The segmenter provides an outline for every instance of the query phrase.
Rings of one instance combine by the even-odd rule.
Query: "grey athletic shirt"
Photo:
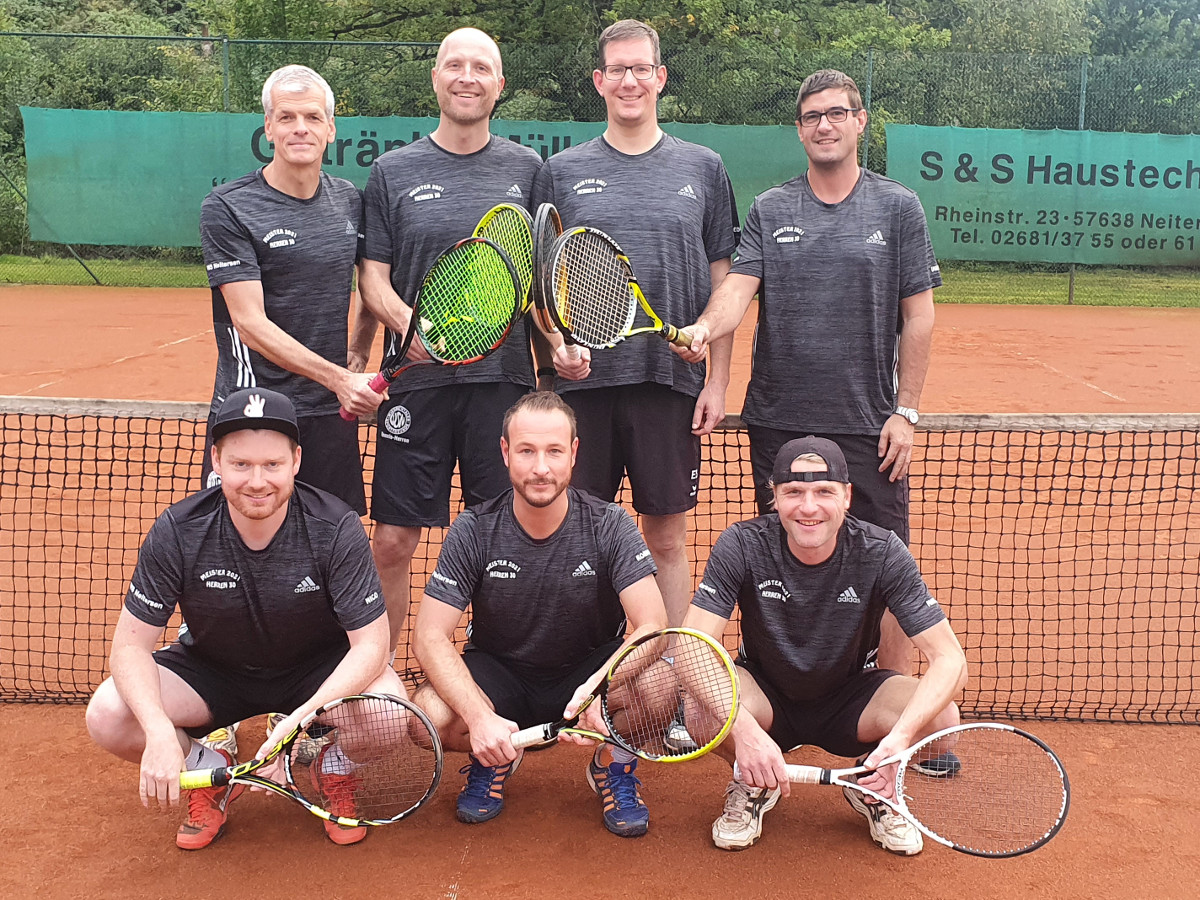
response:
[[[340,407],[335,394],[320,384],[276,365],[242,342],[232,321],[219,286],[241,281],[261,281],[267,318],[304,346],[330,362],[343,367],[347,364],[347,331],[354,266],[358,256],[362,214],[361,193],[351,182],[322,173],[316,195],[308,199],[294,198],[267,185],[260,170],[215,188],[202,203],[200,224],[202,248],[212,294],[214,329],[217,346],[217,371],[211,408],[214,413],[229,394],[244,387],[264,387],[279,391],[292,399],[298,416],[307,417],[336,413]]]
[[[158,517],[142,544],[124,607],[146,624],[165,627],[177,605],[188,627],[180,632],[180,642],[218,667],[231,672],[288,669],[349,646],[346,634],[370,623],[385,613],[379,579],[360,518],[349,506],[330,494],[297,482],[284,523],[267,547],[259,552],[246,547],[230,518],[221,486],[206,489],[169,507]]]
[[[841,434],[877,434],[895,408],[900,300],[941,285],[924,213],[915,193],[897,182],[863,169],[859,183],[842,203],[828,205],[814,197],[805,174],[757,196],[747,217],[733,271],[762,279],[752,372],[742,416],[747,423],[774,428]]]
[[[619,598],[620,592],[656,570],[655,564],[631,517],[620,507],[569,487],[569,513],[560,528],[548,538],[536,541],[523,531],[512,512],[513,490],[461,513],[448,530],[436,566],[424,590],[431,597],[472,614],[471,641],[474,646],[524,668],[558,672],[578,665],[591,651],[624,634],[625,614]]]
[[[810,702],[829,694],[862,669],[869,652],[878,646],[879,627],[885,608],[891,610],[908,636],[917,635],[946,618],[926,586],[912,556],[896,534],[847,515],[833,556],[814,567],[799,562],[788,548],[786,534],[776,513],[734,524],[719,536],[692,604],[728,619],[740,604],[744,654],[781,694],[796,702]]]
[[[636,157],[617,151],[601,136],[550,157],[535,181],[534,203],[554,202],[566,227],[587,226],[598,228],[616,240],[628,256],[647,301],[663,321],[681,327],[696,320],[713,290],[709,263],[731,256],[736,245],[737,214],[729,178],[718,153],[665,134],[659,144]],[[658,336],[640,335],[610,348],[593,353],[589,378],[576,382],[558,379],[557,390],[566,391],[631,384],[658,383],[695,398],[705,384],[705,365],[684,363]],[[647,322],[639,308],[638,320]]]
[[[488,144],[475,154],[451,154],[427,137],[383,154],[373,164],[365,192],[366,228],[364,258],[390,264],[393,289],[411,307],[425,274],[441,253],[471,234],[484,214],[498,204],[508,203],[528,209],[533,180],[542,163],[535,151],[493,134]],[[404,391],[457,383],[493,383],[503,381],[533,387],[534,377],[526,318],[518,321],[503,346],[488,358],[464,367],[418,366],[402,374]],[[388,331],[386,339],[398,347],[404,336]]]

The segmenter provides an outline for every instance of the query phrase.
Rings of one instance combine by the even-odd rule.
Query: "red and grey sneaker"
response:
[[[359,818],[355,796],[362,783],[361,777],[353,773],[343,774],[323,771],[326,755],[334,745],[330,744],[322,748],[312,764],[311,771],[313,780],[324,801],[325,809],[332,814],[348,818]],[[323,820],[325,831],[330,840],[339,845],[352,845],[366,838],[367,826],[346,826],[327,820]]]
[[[209,846],[222,832],[227,819],[227,807],[246,789],[241,783],[222,787],[200,788],[186,791],[187,815],[177,832],[176,843],[179,848],[186,850],[198,850]],[[232,765],[234,760],[226,750],[216,750],[221,754],[225,765]]]

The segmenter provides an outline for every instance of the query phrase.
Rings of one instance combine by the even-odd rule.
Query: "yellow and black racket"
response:
[[[509,334],[521,308],[521,286],[517,271],[508,256],[497,244],[485,238],[473,237],[458,242],[441,254],[427,272],[414,301],[408,330],[397,347],[397,334],[392,332],[381,370],[369,384],[372,389],[381,394],[405,370],[413,366],[427,364],[459,366],[479,361],[498,349]],[[414,339],[419,337],[430,359],[408,360],[407,353]],[[353,420],[354,415],[344,409],[340,412],[344,419]]]
[[[424,712],[408,701],[391,695],[364,694],[338,699],[318,709],[264,757],[233,766],[183,772],[180,777],[180,786],[186,790],[237,783],[263,788],[297,801],[316,816],[347,827],[383,825],[398,821],[412,814],[432,796],[442,775],[443,755],[438,733]],[[281,763],[285,779],[282,784],[255,772]]]
[[[529,310],[532,299],[532,286],[534,275],[533,250],[533,240],[531,232],[531,216],[524,208],[506,203],[495,206],[485,214],[473,232],[473,236],[490,240],[504,250],[517,271],[521,285],[522,313]]]
[[[554,739],[559,733],[570,733],[619,746],[644,759],[663,762],[680,762],[702,756],[718,745],[730,731],[738,708],[738,683],[735,666],[725,649],[709,635],[687,628],[669,628],[643,636],[623,649],[611,665],[603,681],[572,718],[524,729],[513,734],[513,746],[519,749]],[[667,742],[668,733],[681,707],[695,746],[680,750]],[[576,727],[581,714],[592,703],[598,701],[607,735]]]
[[[546,277],[550,269],[550,256],[555,243],[563,232],[561,217],[553,203],[541,203],[535,213],[532,227],[533,243],[534,279],[532,289],[533,308],[535,322],[542,331],[548,334],[558,331],[547,309],[547,297],[549,292],[546,286]]]
[[[691,346],[691,334],[664,322],[650,305],[641,289],[628,258],[617,242],[600,230],[586,227],[568,229],[558,240],[552,250],[547,279],[547,305],[555,324],[569,344],[601,350],[636,334],[654,333],[679,346]],[[643,314],[641,322],[637,315],[639,307]],[[578,356],[578,349],[572,349],[572,355]]]

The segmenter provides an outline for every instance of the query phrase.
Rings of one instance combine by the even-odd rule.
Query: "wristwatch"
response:
[[[917,410],[909,407],[898,406],[893,413],[903,417],[909,422],[915,426],[919,420],[919,414]]]

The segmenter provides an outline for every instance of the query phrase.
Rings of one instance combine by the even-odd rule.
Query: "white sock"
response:
[[[637,758],[635,754],[621,747],[615,746],[612,749],[612,758],[614,763],[626,765],[632,762]]]
[[[221,753],[193,739],[188,753],[185,758],[184,765],[185,769],[189,771],[200,769],[216,768],[227,765],[227,761]]]
[[[323,755],[321,761],[321,774],[329,774],[348,775],[353,773],[360,766],[345,755],[340,745],[334,743]]]

